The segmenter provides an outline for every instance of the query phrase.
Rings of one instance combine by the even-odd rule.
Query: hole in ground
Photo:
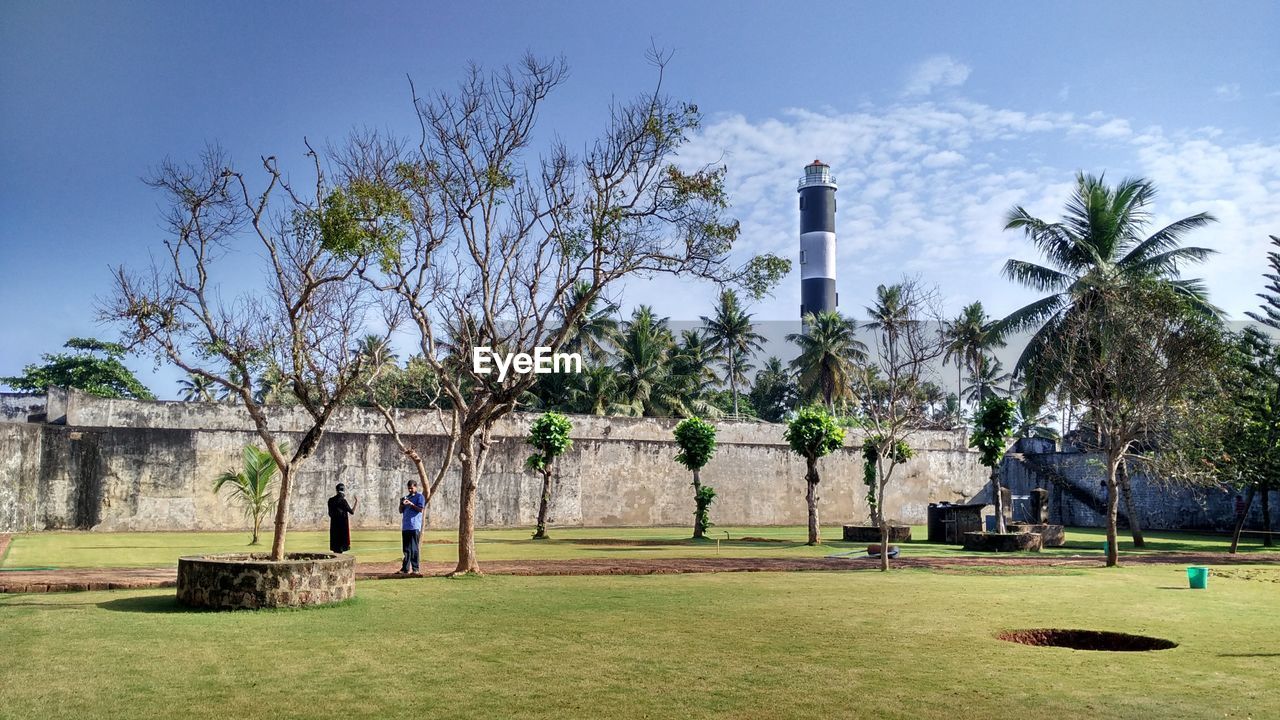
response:
[[[1040,647],[1062,647],[1080,650],[1129,652],[1163,650],[1177,647],[1177,643],[1166,639],[1123,633],[1073,629],[1040,628],[1004,631],[998,634],[997,638],[1005,641]]]

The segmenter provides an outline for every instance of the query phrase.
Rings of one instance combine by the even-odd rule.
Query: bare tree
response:
[[[518,66],[487,73],[473,66],[457,90],[414,100],[422,129],[417,146],[406,148],[394,139],[359,137],[338,162],[356,203],[366,209],[364,227],[381,240],[395,238],[362,273],[372,287],[396,299],[418,336],[420,353],[439,379],[443,404],[452,415],[450,436],[460,473],[458,573],[480,572],[473,542],[477,495],[495,422],[513,411],[536,377],[528,372],[485,373],[472,362],[474,349],[532,353],[538,346],[558,351],[593,301],[625,279],[662,273],[737,283],[758,297],[790,268],[786,261],[766,256],[734,268],[728,257],[739,230],[737,222],[727,218],[722,167],[680,168],[675,155],[699,122],[697,107],[675,102],[663,94],[661,78],[666,58],[654,53],[659,79],[653,91],[612,107],[604,134],[576,158],[560,140],[550,141],[536,160],[529,160],[539,109],[566,75],[565,63],[526,57]]]
[[[886,489],[898,468],[913,455],[911,441],[914,435],[929,422],[925,405],[919,402],[921,384],[930,380],[933,363],[946,352],[947,340],[941,331],[944,326],[935,291],[922,287],[916,279],[905,279],[896,285],[877,287],[877,303],[867,309],[871,319],[864,327],[873,333],[872,354],[855,375],[859,395],[867,399],[863,403],[868,434],[864,456],[875,461],[874,487],[870,497],[873,521],[881,530],[881,570],[889,570],[889,526],[883,510]]]
[[[255,190],[218,147],[209,147],[194,166],[165,161],[147,182],[165,196],[166,256],[142,274],[116,268],[114,295],[99,303],[100,318],[120,325],[131,348],[171,362],[189,374],[218,384],[245,407],[257,433],[281,471],[271,558],[283,559],[293,479],[297,468],[315,452],[330,418],[359,380],[362,358],[351,351],[369,313],[368,291],[358,276],[364,261],[357,255],[332,249],[333,199],[317,154],[306,146],[315,171],[314,195],[297,193],[272,155],[261,160],[266,186]],[[266,405],[255,396],[252,379],[266,370],[278,375],[311,422],[289,452],[280,423],[271,419],[283,408]],[[258,264],[264,265],[266,285],[225,300],[214,277],[220,259],[228,276],[243,277]]]

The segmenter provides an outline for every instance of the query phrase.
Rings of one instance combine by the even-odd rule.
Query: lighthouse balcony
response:
[[[829,173],[816,174],[816,173],[800,179],[798,183],[798,190],[813,186],[828,186],[835,187],[837,183],[835,177]]]

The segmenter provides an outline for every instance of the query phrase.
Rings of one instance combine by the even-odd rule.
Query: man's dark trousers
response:
[[[402,542],[403,558],[401,572],[419,572],[419,545],[421,530],[402,530]]]

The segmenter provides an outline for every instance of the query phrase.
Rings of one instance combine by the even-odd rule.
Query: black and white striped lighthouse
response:
[[[798,184],[800,220],[801,316],[836,310],[838,301],[835,283],[836,238],[835,233],[836,192],[837,186],[829,166],[818,159],[805,167],[805,174]]]

